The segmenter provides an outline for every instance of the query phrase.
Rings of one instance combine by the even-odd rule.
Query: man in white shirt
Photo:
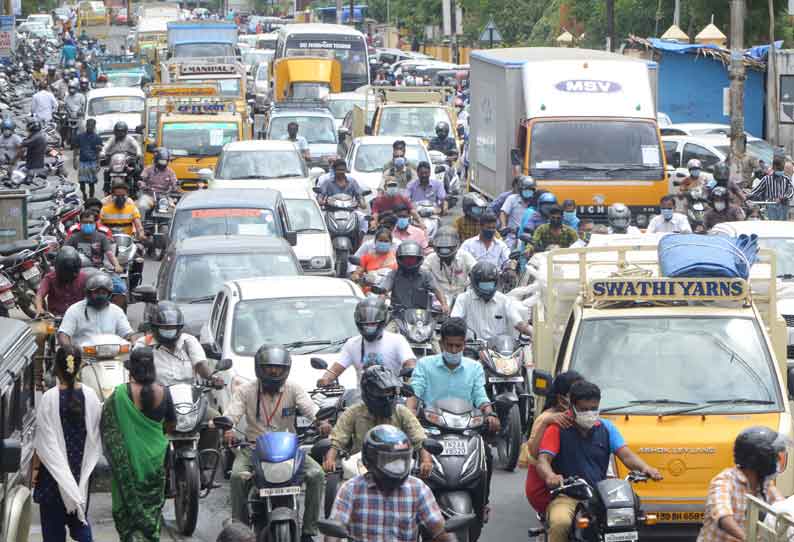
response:
[[[469,283],[469,274],[477,262],[469,252],[459,250],[460,242],[457,232],[454,228],[447,226],[440,229],[433,240],[434,252],[426,256],[422,268],[429,272],[450,305],[456,297],[464,292]]]
[[[506,244],[501,240],[495,238],[497,220],[496,216],[493,212],[487,211],[481,216],[480,222],[481,226],[480,234],[467,240],[462,244],[461,249],[474,257],[477,262],[483,261],[492,262],[499,270],[509,260],[510,252]]]
[[[693,233],[687,217],[682,214],[674,212],[675,202],[673,195],[664,195],[660,201],[660,215],[655,216],[650,222],[645,233]]]
[[[111,278],[105,273],[97,272],[86,281],[86,298],[69,307],[63,317],[58,333],[59,345],[64,346],[72,344],[79,347],[81,342],[93,335],[104,334],[112,334],[130,340],[133,334],[133,330],[124,312],[116,305],[110,303],[113,286]]]
[[[359,374],[368,367],[376,364],[384,366],[395,374],[399,374],[403,367],[414,367],[416,362],[415,356],[408,342],[402,335],[385,331],[385,327],[388,313],[385,301],[379,297],[371,296],[361,301],[356,307],[354,315],[356,325],[360,332],[361,336],[349,338],[342,348],[340,360],[327,370],[321,379],[317,382],[318,387],[328,386],[335,380],[349,367],[353,364]]]
[[[44,123],[48,123],[52,121],[53,114],[58,108],[58,102],[54,95],[48,90],[46,82],[40,83],[40,90],[33,95],[31,99],[31,115],[39,119]]]
[[[298,122],[292,121],[288,123],[286,136],[282,136],[281,140],[288,140],[294,143],[305,159],[309,159],[309,146],[306,138],[298,134],[299,127]]]

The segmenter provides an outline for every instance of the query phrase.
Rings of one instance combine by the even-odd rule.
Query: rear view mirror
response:
[[[335,415],[337,411],[337,407],[333,405],[331,406],[327,406],[320,408],[315,416],[317,420],[325,420],[332,419]]]
[[[230,418],[223,416],[213,418],[212,422],[215,428],[225,431],[232,429],[234,424]]]
[[[207,357],[214,360],[221,361],[221,352],[219,351],[214,343],[201,344],[204,350]]]
[[[321,358],[317,357],[312,357],[310,360],[311,367],[317,370],[327,370],[328,366],[327,362]]]
[[[787,374],[787,387],[789,395],[789,398],[794,398],[794,366],[789,366]]]
[[[366,189],[362,191],[362,196],[366,197],[372,194],[372,190],[368,189]]]
[[[321,192],[321,191],[320,187],[316,186],[315,185],[312,189],[315,194],[320,194]]]
[[[232,360],[228,358],[224,358],[219,361],[215,364],[215,372],[220,372],[225,371],[231,368],[233,364]]]
[[[427,451],[433,455],[439,455],[443,452],[443,448],[442,444],[438,441],[430,438],[426,438],[422,443],[422,447]]]
[[[552,377],[550,373],[536,369],[532,373],[532,389],[534,394],[545,397],[550,393],[552,382]]]
[[[285,234],[285,240],[292,246],[296,246],[297,244],[297,233],[293,231],[287,231]]]
[[[522,159],[520,151],[518,148],[513,148],[510,153],[511,157],[511,164],[515,166],[518,166],[522,164]]]
[[[144,126],[142,125],[138,125],[135,129],[135,133],[141,135],[143,134]]]
[[[157,303],[157,295],[155,287],[148,285],[142,285],[135,288],[132,292],[132,300],[136,302],[152,303],[151,304]]]

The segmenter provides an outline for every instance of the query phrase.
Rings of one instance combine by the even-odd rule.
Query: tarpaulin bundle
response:
[[[718,235],[676,234],[664,236],[659,242],[658,249],[660,271],[663,277],[719,277],[748,279],[751,265],[756,262],[759,249],[757,235],[741,235],[737,237]]]

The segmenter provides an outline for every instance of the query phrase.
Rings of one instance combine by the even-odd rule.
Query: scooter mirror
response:
[[[336,405],[326,406],[319,409],[315,417],[319,420],[325,420],[333,418],[336,412]]]
[[[331,537],[343,539],[347,539],[349,535],[348,531],[345,525],[338,521],[329,519],[318,519],[317,524],[318,528],[322,534]]]
[[[443,451],[443,445],[438,441],[434,439],[430,438],[426,438],[422,443],[422,447],[427,451],[433,455],[440,455]]]
[[[328,366],[327,362],[321,358],[317,357],[312,357],[310,360],[311,367],[317,370],[327,370]]]

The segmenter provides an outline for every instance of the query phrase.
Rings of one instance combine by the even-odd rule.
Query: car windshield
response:
[[[162,133],[162,146],[169,149],[175,157],[184,156],[218,156],[225,144],[238,139],[238,124],[231,122],[176,122],[163,124]]]
[[[240,95],[240,78],[229,78],[227,79],[223,79],[215,80],[219,87],[221,95],[227,97],[236,97]]]
[[[292,229],[298,232],[307,232],[312,231],[325,232],[325,223],[322,215],[317,205],[314,200],[304,199],[285,199],[289,219]]]
[[[170,300],[180,302],[188,302],[213,296],[220,290],[226,281],[264,276],[299,275],[300,271],[293,258],[285,254],[244,252],[246,253],[236,253],[188,255],[181,256],[176,259],[171,280]]]
[[[261,344],[284,344],[321,341],[340,342],[344,339],[358,334],[353,317],[354,309],[359,300],[354,297],[298,297],[296,298],[252,300],[239,302],[235,307],[232,336],[232,347],[235,354],[241,356],[253,356]],[[316,344],[302,348],[297,348],[292,352],[299,354],[306,349],[317,350]],[[336,344],[336,350],[341,349],[342,344]]]
[[[337,144],[336,134],[333,121],[330,117],[324,116],[278,116],[271,119],[269,130],[269,139],[286,139],[288,135],[287,128],[288,124],[292,122],[297,122],[299,127],[298,134],[306,139],[309,144]]]
[[[619,413],[662,414],[671,409],[689,406],[704,406],[697,413],[729,412],[733,413],[778,410],[780,399],[770,356],[758,324],[750,318],[728,317],[680,317],[659,316],[586,319],[582,322],[573,349],[571,368],[601,387],[601,410],[616,409]]]
[[[776,260],[776,269],[779,277],[785,276],[794,277],[794,238],[760,238],[759,236],[758,241],[760,248],[770,249],[775,252]]]
[[[140,74],[129,74],[119,73],[117,74],[108,74],[108,85],[114,87],[133,87],[140,86],[142,75]]]
[[[440,122],[450,123],[450,118],[445,107],[416,107],[406,106],[392,107],[384,107],[379,122],[378,135],[413,136],[428,139],[435,137],[435,127]]]
[[[535,123],[532,128],[530,150],[531,173],[536,179],[583,180],[603,181],[608,180],[661,180],[664,176],[658,134],[655,124],[651,122],[584,120],[546,121]],[[485,145],[486,156],[497,153],[495,147]]]
[[[365,105],[365,100],[353,99],[332,99],[327,101],[328,106],[333,115],[336,119],[344,119],[345,115],[350,111],[352,111],[354,106],[358,105],[363,108]]]
[[[145,99],[141,97],[131,96],[112,96],[107,97],[100,97],[91,99],[87,105],[87,116],[97,116],[109,114],[138,113],[143,113],[145,106]]]
[[[250,65],[255,62],[271,59],[273,55],[270,51],[258,50],[255,49],[244,52],[242,55],[242,60],[245,65]]]
[[[28,17],[27,22],[35,23],[45,25],[50,25],[50,17],[47,15],[32,15]]]
[[[268,209],[236,208],[215,208],[209,209],[180,210],[176,213],[171,230],[170,238],[174,241],[178,241],[189,238],[212,235],[247,235],[278,236],[279,232],[275,222],[273,212]]]
[[[295,150],[279,150],[277,151],[228,151],[224,152],[218,165],[216,177],[224,180],[247,179],[257,179],[299,177],[307,177],[304,162]]]
[[[373,172],[382,171],[384,167],[392,158],[392,144],[363,144],[359,145],[356,151],[354,165],[354,170],[362,172]],[[415,168],[419,161],[430,161],[426,151],[422,146],[416,145],[406,145],[406,157],[410,165]]]

